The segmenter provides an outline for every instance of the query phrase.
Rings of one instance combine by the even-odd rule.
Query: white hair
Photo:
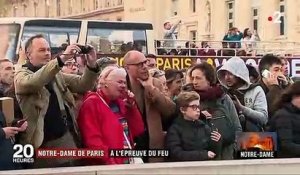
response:
[[[104,68],[99,77],[99,81],[97,82],[99,82],[98,87],[99,88],[105,85],[107,81],[107,80],[111,80],[115,79],[113,77],[117,75],[117,76],[121,76],[125,78],[126,77],[127,73],[124,68],[120,68],[115,66],[108,66]]]

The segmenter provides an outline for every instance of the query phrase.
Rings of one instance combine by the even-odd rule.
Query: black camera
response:
[[[84,54],[88,54],[93,48],[91,46],[87,45],[83,46],[84,45],[79,45],[77,46],[81,49],[81,53]]]

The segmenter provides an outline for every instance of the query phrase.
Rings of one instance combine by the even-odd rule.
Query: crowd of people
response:
[[[124,57],[124,67],[119,67],[115,59],[107,57],[97,59],[95,48],[89,46],[86,53],[76,44],[69,45],[61,54],[52,59],[49,44],[41,34],[29,38],[25,45],[26,63],[21,66],[14,66],[8,59],[0,60],[0,92],[2,97],[12,97],[15,101],[15,120],[9,127],[3,115],[0,115],[0,169],[36,168],[87,165],[109,165],[133,163],[130,158],[122,157],[110,157],[108,153],[109,149],[135,149],[139,150],[156,149],[169,149],[170,157],[142,157],[144,163],[172,161],[230,160],[235,158],[236,146],[236,137],[239,132],[254,132],[273,131],[278,133],[279,157],[298,157],[300,153],[300,133],[299,129],[300,123],[300,82],[294,82],[288,77],[287,66],[285,58],[272,55],[264,55],[259,64],[258,68],[248,65],[239,57],[233,57],[221,66],[216,68],[204,61],[198,64],[193,65],[185,71],[173,69],[161,70],[157,68],[155,55],[146,55],[137,51],[128,51]],[[12,162],[13,147],[15,143],[22,144],[31,144],[36,148],[79,148],[100,149],[104,151],[104,156],[98,159],[44,159],[36,158],[34,164],[24,166]]]
[[[176,23],[171,25],[171,22],[167,21],[164,24],[164,32],[163,41],[156,41],[157,55],[171,55],[194,56],[255,56],[260,53],[257,53],[257,42],[261,40],[256,30],[252,30],[246,27],[242,33],[238,28],[234,27],[230,28],[223,38],[222,47],[211,46],[208,41],[203,41],[199,44],[194,41],[186,41],[183,47],[179,46],[180,40],[178,42],[175,34],[177,29],[181,23],[181,19]]]

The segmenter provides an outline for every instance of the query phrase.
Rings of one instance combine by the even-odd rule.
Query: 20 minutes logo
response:
[[[24,145],[24,146],[20,144],[15,144],[13,148],[13,149],[15,152],[13,155],[13,162],[16,163],[33,163],[34,161],[34,157],[33,159],[34,153],[34,147],[32,145],[28,144]]]

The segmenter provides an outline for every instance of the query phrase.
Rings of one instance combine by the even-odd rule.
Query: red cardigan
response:
[[[107,106],[99,97],[97,93],[99,93],[106,103],[110,104],[111,101],[101,92],[90,92],[83,98],[83,103],[79,111],[78,119],[78,123],[82,138],[84,146],[91,149],[99,149],[104,150],[104,157],[97,159],[93,159],[89,161],[89,163],[96,164],[122,164],[126,158],[115,158],[109,157],[108,152],[109,149],[123,149],[124,140],[123,132],[123,128],[119,121],[118,116],[111,111]],[[136,105],[130,109],[126,107],[124,102],[122,99],[118,99],[114,102],[119,105],[121,115],[127,119],[130,136],[131,145],[133,145],[133,138],[140,135],[144,132],[144,126],[143,122],[142,117]]]

